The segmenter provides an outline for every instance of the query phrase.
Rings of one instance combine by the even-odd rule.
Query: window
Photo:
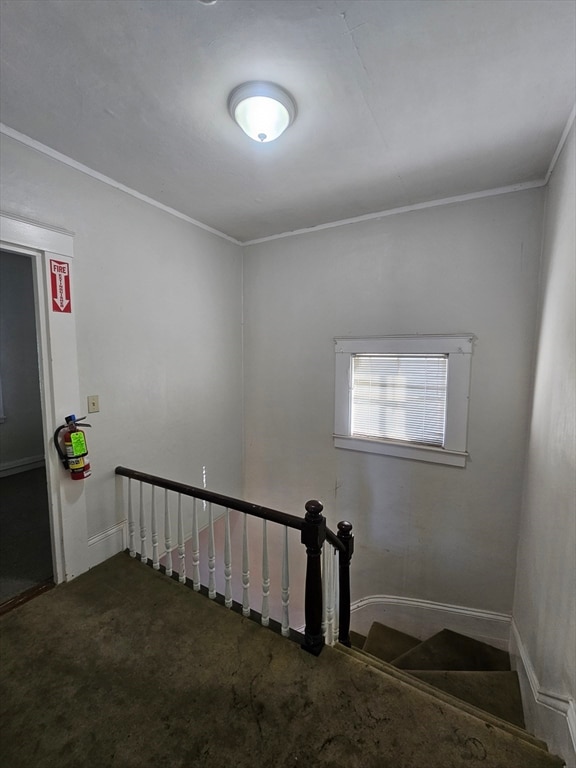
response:
[[[467,423],[471,357],[474,338],[472,334],[443,336],[404,336],[369,338],[336,338],[336,398],[334,443],[337,447],[465,467],[466,459]]]

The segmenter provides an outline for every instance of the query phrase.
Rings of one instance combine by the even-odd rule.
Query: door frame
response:
[[[0,245],[2,249],[27,256],[32,259],[43,429],[54,576],[55,583],[68,581],[88,569],[87,511],[84,482],[74,482],[63,468],[54,448],[54,432],[68,414],[81,412],[75,315],[75,298],[73,282],[74,233],[0,212]],[[52,310],[50,262],[51,258],[68,263],[72,298],[72,312],[66,313]]]

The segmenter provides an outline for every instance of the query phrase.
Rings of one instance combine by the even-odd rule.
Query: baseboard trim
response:
[[[542,688],[535,670],[516,623],[512,619],[511,628],[511,656],[520,662],[522,669],[517,671],[523,672],[529,687],[533,702],[524,702],[525,711],[533,710],[535,704],[537,709],[542,707],[551,712],[558,722],[558,726],[551,731],[547,727],[545,733],[535,733],[541,738],[547,741],[550,751],[558,751],[566,761],[567,768],[576,768],[576,702],[572,697],[560,694]],[[566,745],[565,740],[558,741],[556,734],[562,730],[567,734],[571,744]],[[530,727],[538,732],[538,723],[530,723]],[[571,749],[572,755],[568,757],[566,748]]]
[[[351,602],[351,619],[352,629],[365,635],[373,621],[379,621],[423,640],[440,630],[445,628],[471,636],[507,651],[509,646],[511,615],[472,608],[466,606],[446,604],[437,602],[394,595],[370,595]],[[299,627],[297,631],[304,632],[304,627]]]
[[[445,628],[475,637],[508,651],[511,620],[511,615],[486,610],[394,595],[369,595],[352,602],[351,607],[351,617],[353,628],[365,635],[373,620],[378,620],[400,630],[424,639],[440,629]]]
[[[89,567],[91,568],[106,560],[122,551],[126,548],[127,534],[127,521],[123,520],[115,525],[93,536],[88,539]]]
[[[457,605],[447,604],[426,600],[390,595],[371,595],[360,599],[351,603],[351,613],[361,609],[367,605],[393,604],[413,607],[426,610],[431,610],[463,615],[495,621],[510,625],[511,621],[510,615]]]
[[[44,455],[37,455],[35,456],[25,457],[9,462],[3,462],[0,466],[0,478],[23,472],[42,467],[45,465],[45,459]]]

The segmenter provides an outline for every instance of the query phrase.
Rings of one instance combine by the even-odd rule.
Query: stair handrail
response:
[[[303,518],[271,508],[255,504],[233,497],[122,466],[116,466],[115,474],[214,504],[301,531],[301,542],[306,545],[307,560],[305,598],[305,627],[303,649],[318,656],[324,645],[322,630],[322,580],[320,557],[324,540],[339,552],[339,631],[338,640],[342,645],[350,646],[349,628],[350,622],[350,562],[353,551],[352,525],[346,521],[339,522],[337,535],[327,527],[322,503],[316,500],[310,500],[305,504],[306,514]]]

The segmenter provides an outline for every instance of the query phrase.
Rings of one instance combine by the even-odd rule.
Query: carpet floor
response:
[[[259,766],[345,768],[539,768],[558,764],[554,758],[502,731],[381,673],[330,647],[317,658],[302,651],[298,646],[121,554],[65,585],[59,586],[0,618],[0,670],[1,763],[12,768],[157,768],[254,768]]]

